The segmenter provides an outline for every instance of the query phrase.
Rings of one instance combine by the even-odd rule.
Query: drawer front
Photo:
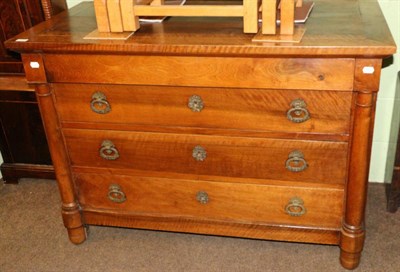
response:
[[[218,87],[254,88],[293,89],[332,90],[353,90],[354,59],[326,59],[304,58],[248,58],[172,56],[128,56],[106,55],[75,55],[61,54],[57,55],[45,54],[44,61],[49,82],[90,83],[107,83],[149,85],[181,86]]]
[[[290,91],[243,89],[202,88],[184,87],[129,86],[105,85],[56,84],[54,86],[59,114],[62,122],[88,122],[106,124],[129,124],[178,127],[187,127],[209,129],[236,129],[244,131],[250,131],[334,134],[348,134],[349,130],[352,92],[316,91]]]
[[[279,140],[273,139],[235,137],[205,136],[182,134],[143,133],[137,132],[64,129],[64,131],[71,161],[74,166],[83,166],[125,169],[134,169],[140,171],[147,171],[147,176],[151,171],[177,173],[192,175],[193,179],[198,175],[285,180],[318,182],[344,184],[347,156],[347,143],[341,142]]]
[[[112,175],[87,174],[81,173],[76,175],[76,180],[78,188],[79,202],[84,209],[98,209],[115,210],[121,213],[130,213],[197,218],[202,219],[227,220],[231,221],[286,225],[308,226],[324,228],[338,228],[341,223],[343,203],[343,189],[337,188],[319,188],[259,185],[252,184],[226,183],[186,180],[176,180]]]

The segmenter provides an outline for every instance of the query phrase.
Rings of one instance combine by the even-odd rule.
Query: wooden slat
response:
[[[293,35],[294,31],[294,19],[295,1],[293,0],[281,0],[281,19],[280,30],[280,34],[287,35]]]
[[[28,85],[26,78],[22,76],[13,76],[9,75],[11,76],[1,76],[0,79],[0,89],[3,91],[34,91],[33,87]]]
[[[107,5],[108,15],[110,27],[111,32],[123,32],[122,14],[121,12],[120,1],[122,0],[107,0]]]
[[[257,33],[258,31],[258,4],[259,0],[243,0],[243,21],[244,25],[243,27],[244,33]]]
[[[134,11],[134,5],[136,4],[136,0],[120,0],[121,14],[122,18],[123,30],[126,31],[135,31],[139,29],[140,27],[139,21],[139,17],[135,16]]]
[[[206,16],[213,17],[211,16],[220,17],[243,17],[243,6],[239,5],[199,5],[177,6],[179,5],[151,6],[138,5],[134,7],[134,12],[136,16],[200,16]]]
[[[165,4],[165,0],[153,0],[151,3],[151,5],[164,5]]]
[[[277,4],[277,0],[263,0],[262,5],[262,34],[276,34],[276,22]]]
[[[107,5],[107,0],[94,0],[94,5],[96,17],[97,27],[99,32],[110,32],[110,28],[108,16]]]

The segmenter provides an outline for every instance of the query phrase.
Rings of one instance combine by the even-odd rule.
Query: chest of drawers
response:
[[[358,265],[365,235],[364,220],[368,169],[376,94],[378,90],[382,57],[395,53],[395,47],[376,3],[369,1],[344,2],[337,6],[325,1],[318,1],[314,11],[315,19],[308,22],[306,35],[300,44],[251,44],[251,36],[241,33],[241,20],[213,21],[167,21],[159,25],[145,25],[127,41],[84,40],[84,36],[95,28],[91,3],[86,3],[8,42],[9,47],[21,52],[28,79],[35,86],[62,197],[62,215],[71,241],[78,244],[86,239],[85,225],[103,225],[312,243],[335,244],[340,246],[342,266],[352,269]],[[355,26],[348,28],[338,23],[350,14]],[[339,27],[322,31],[321,20]],[[374,18],[376,24],[364,24],[365,18]]]

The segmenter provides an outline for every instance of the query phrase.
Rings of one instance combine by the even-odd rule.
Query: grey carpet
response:
[[[91,226],[88,240],[77,247],[70,243],[61,220],[59,198],[56,183],[50,180],[22,179],[19,185],[4,185],[0,183],[0,272],[49,271],[105,271],[109,272],[128,271],[138,272],[145,271],[170,271],[179,272],[204,271],[209,272],[264,271],[345,271],[339,264],[339,250],[337,246],[331,246],[267,241],[151,231],[106,227],[97,227]],[[367,210],[367,237],[361,264],[355,271],[400,271],[400,211],[394,214],[386,212],[385,190],[383,184],[370,184]]]

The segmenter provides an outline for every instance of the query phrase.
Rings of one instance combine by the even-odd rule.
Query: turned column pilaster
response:
[[[381,67],[381,59],[357,59],[355,67],[353,106],[353,131],[350,144],[349,167],[349,173],[347,183],[347,191],[345,205],[345,215],[342,227],[340,244],[341,252],[340,259],[342,264],[345,268],[352,269],[356,268],[360,262],[361,252],[363,248],[365,236],[364,220],[365,214],[365,207],[367,194],[369,167],[375,110],[376,98],[379,87],[379,83]]]
[[[22,58],[26,75],[28,82],[35,84],[35,90],[42,118],[51,156],[62,201],[62,215],[65,227],[67,228],[69,237],[72,243],[79,244],[86,240],[86,233],[79,207],[75,196],[72,175],[70,169],[69,159],[65,148],[57,113],[54,103],[52,89],[47,83],[43,60],[41,54],[24,54]]]

